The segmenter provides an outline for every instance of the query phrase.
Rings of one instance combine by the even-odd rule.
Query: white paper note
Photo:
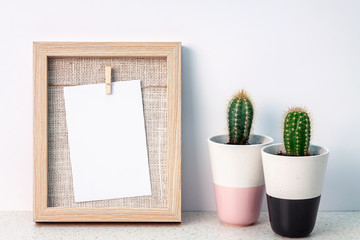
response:
[[[151,186],[149,172],[147,147],[140,80],[112,82],[112,95],[105,94],[105,84],[97,84],[68,87],[64,87],[67,126],[73,177],[73,181],[75,202],[99,200],[138,196],[151,195]]]

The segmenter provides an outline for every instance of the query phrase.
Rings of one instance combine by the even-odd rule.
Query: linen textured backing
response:
[[[167,137],[166,133],[167,125],[167,63],[166,58],[49,58],[48,63],[48,174],[48,207],[85,208],[161,208],[167,205],[166,193],[167,177]],[[141,80],[145,122],[148,150],[152,195],[126,198],[74,203],[74,198],[70,154],[66,121],[63,87],[66,86],[105,83],[105,66],[112,66],[112,81]]]

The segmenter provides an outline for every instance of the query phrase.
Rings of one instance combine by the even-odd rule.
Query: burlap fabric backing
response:
[[[166,133],[167,123],[167,65],[166,58],[50,58],[48,62],[48,156],[48,207],[87,208],[158,208],[166,207],[167,163],[166,165],[167,151]],[[66,118],[63,89],[64,85],[79,85],[105,83],[105,66],[112,66],[112,78],[113,82],[129,80],[141,80],[147,138],[152,195],[136,197],[76,203],[74,201],[72,175]]]

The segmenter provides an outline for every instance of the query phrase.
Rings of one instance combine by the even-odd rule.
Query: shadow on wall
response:
[[[360,209],[359,205],[360,199],[360,176],[359,172],[360,168],[360,163],[357,158],[359,158],[355,154],[358,150],[358,146],[354,145],[350,146],[346,144],[342,143],[344,145],[324,146],[329,148],[330,153],[323,187],[322,198],[320,204],[320,210],[325,211],[330,211],[334,209],[345,211],[359,211]]]
[[[258,126],[256,130],[258,129],[262,131],[257,133],[266,135],[271,137],[274,139],[274,143],[281,143],[282,141],[283,122],[283,117],[281,114],[280,118],[277,114],[273,114],[278,112],[277,109],[274,104],[270,103],[271,104],[264,104],[266,105],[261,108],[261,115],[262,116],[257,119],[259,121],[257,125]]]
[[[207,194],[201,190],[201,176],[200,171],[202,171],[199,159],[199,140],[198,142],[199,133],[196,127],[196,113],[195,109],[196,105],[194,97],[194,89],[200,89],[195,86],[197,82],[195,75],[196,75],[194,67],[194,53],[190,48],[182,46],[182,51],[182,209],[186,211],[197,210],[202,207],[196,205],[201,204],[201,199]]]

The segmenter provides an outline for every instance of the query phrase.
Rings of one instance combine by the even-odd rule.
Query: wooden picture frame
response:
[[[33,222],[181,222],[181,217],[181,43],[177,42],[128,43],[120,42],[93,43],[89,42],[34,42],[33,47],[33,65],[34,96],[33,121],[34,147],[33,155],[34,159],[33,181],[34,186],[33,199]],[[48,60],[53,57],[60,58],[64,57],[79,58],[108,58],[115,57],[138,58],[161,57],[166,58],[167,76],[167,153],[167,183],[166,187],[167,205],[163,208],[76,208],[48,207]]]

